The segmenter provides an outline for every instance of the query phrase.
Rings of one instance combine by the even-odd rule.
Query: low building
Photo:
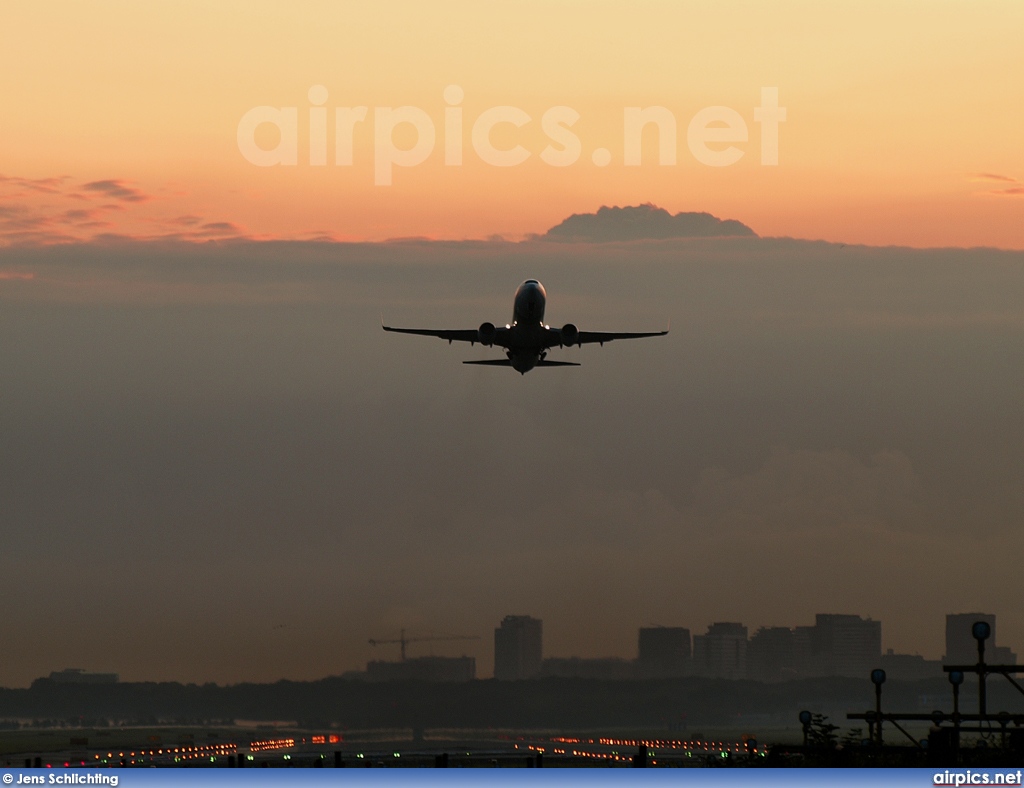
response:
[[[639,678],[669,678],[687,675],[692,672],[691,634],[689,629],[681,627],[668,627],[658,626],[639,628],[638,636],[637,674]]]
[[[416,681],[439,683],[461,683],[475,680],[475,658],[466,656],[460,657],[448,657],[426,656],[396,662],[372,661],[367,664],[366,680],[373,682]]]
[[[72,668],[67,668],[63,670],[51,672],[48,677],[49,681],[60,684],[113,684],[119,682],[119,675],[115,673],[90,673],[82,669]]]
[[[551,677],[605,680],[628,680],[636,677],[635,662],[619,658],[589,658],[569,657],[567,658],[547,658],[542,661],[539,677]]]
[[[941,660],[928,660],[919,655],[903,654],[894,653],[894,649],[887,649],[886,653],[881,656],[879,666],[885,670],[888,679],[913,681],[944,676]]]

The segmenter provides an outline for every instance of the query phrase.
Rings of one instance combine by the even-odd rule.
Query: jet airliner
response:
[[[485,322],[476,329],[454,330],[401,328],[382,326],[385,331],[438,337],[450,341],[465,341],[474,344],[478,342],[487,347],[496,346],[505,349],[507,358],[469,361],[463,364],[511,367],[523,375],[535,367],[580,366],[574,362],[547,360],[547,352],[554,347],[569,347],[592,343],[602,344],[618,339],[627,339],[666,335],[668,330],[652,332],[609,332],[581,331],[571,322],[559,328],[552,328],[543,322],[546,303],[546,292],[542,284],[533,278],[522,283],[515,293],[512,324],[497,328],[493,323]]]

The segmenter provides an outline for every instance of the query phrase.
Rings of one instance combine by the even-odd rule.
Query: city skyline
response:
[[[882,644],[882,622],[852,614],[818,614],[814,625],[761,625],[755,628],[736,622],[711,622],[703,634],[681,626],[652,625],[638,628],[638,646],[632,655],[554,655],[543,652],[542,620],[526,615],[506,615],[494,632],[493,673],[478,672],[476,656],[460,655],[406,655],[406,630],[402,630],[401,639],[379,643],[402,643],[400,660],[378,659],[367,662],[365,671],[347,670],[341,677],[374,681],[419,681],[462,682],[484,677],[510,681],[558,676],[583,678],[636,679],[695,677],[757,680],[771,683],[803,678],[840,676],[866,678],[874,668],[887,668],[895,680],[941,676],[941,664],[973,664],[977,659],[977,645],[972,626],[981,620],[989,625],[991,634],[986,643],[986,661],[990,664],[1017,664],[1017,652],[996,640],[996,616],[982,612],[945,615],[945,649],[941,658],[925,657],[918,652],[898,653]],[[117,673],[96,673],[76,667],[50,672],[48,680],[60,683],[116,683]],[[471,636],[409,636],[408,642],[467,641]],[[741,637],[744,651],[740,657],[723,655],[721,642],[731,641]],[[708,646],[703,643],[717,639],[720,645]],[[838,636],[836,627],[845,628],[846,634]],[[855,632],[866,628],[866,639]],[[819,642],[812,647],[807,636]],[[754,651],[762,637],[762,648]]]

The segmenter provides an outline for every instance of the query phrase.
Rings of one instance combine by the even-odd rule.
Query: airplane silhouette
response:
[[[462,362],[470,365],[508,366],[523,374],[535,367],[580,366],[575,362],[546,360],[548,350],[553,347],[569,347],[592,343],[602,344],[618,339],[627,339],[666,335],[668,330],[652,332],[607,332],[581,331],[571,322],[559,328],[552,328],[543,323],[547,295],[543,285],[534,278],[522,283],[515,293],[512,324],[497,328],[493,323],[485,322],[476,329],[455,330],[399,328],[382,325],[385,331],[438,337],[452,341],[478,342],[485,346],[497,346],[505,349],[507,358]]]

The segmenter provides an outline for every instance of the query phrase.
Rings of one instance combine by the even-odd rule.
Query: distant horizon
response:
[[[884,622],[886,648],[935,655],[942,647],[941,616],[952,610],[986,610],[1000,617],[999,641],[1022,651],[1024,616],[1004,592],[1020,554],[1024,441],[1017,414],[1024,271],[1021,251],[914,250],[733,237],[620,243],[112,244],[7,249],[0,253],[0,356],[6,377],[0,410],[0,494],[9,526],[0,579],[11,629],[33,634],[9,644],[1,684],[24,684],[40,666],[102,666],[116,653],[121,674],[201,680],[300,678],[359,668],[370,655],[366,639],[405,627],[485,634],[509,611],[528,611],[547,623],[550,654],[631,654],[640,624],[683,620],[698,632],[710,621],[808,621],[820,610],[851,610]],[[382,332],[381,315],[396,325],[469,329],[510,318],[514,289],[529,277],[547,287],[547,322],[590,330],[673,330],[663,339],[551,351],[583,366],[513,375],[460,362],[498,357],[497,350]]]

